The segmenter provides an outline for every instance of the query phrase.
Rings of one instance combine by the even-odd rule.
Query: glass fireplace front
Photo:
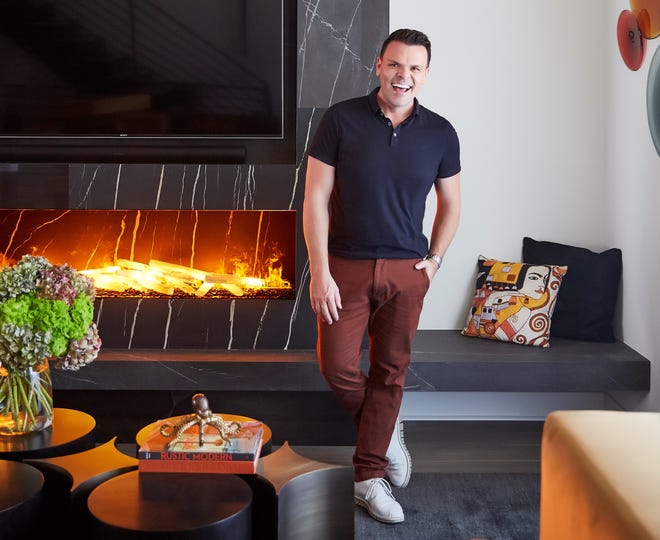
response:
[[[0,209],[0,267],[13,264],[25,254],[44,256],[53,264],[66,263],[93,278],[99,298],[278,298],[292,299],[295,294],[296,211],[287,210],[80,210],[58,209]]]

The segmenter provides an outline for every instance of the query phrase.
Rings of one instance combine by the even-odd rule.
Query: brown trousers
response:
[[[425,272],[414,268],[419,259],[393,259],[353,260],[330,255],[330,271],[339,289],[343,308],[339,313],[339,320],[329,325],[318,319],[318,335],[317,350],[321,372],[340,404],[351,415],[357,430],[357,440],[353,461],[355,482],[384,476],[388,462],[385,456],[401,405],[406,372],[410,363],[411,345],[417,329],[424,298],[431,284]],[[361,346],[366,329],[369,339],[369,367],[367,375],[360,368]]]

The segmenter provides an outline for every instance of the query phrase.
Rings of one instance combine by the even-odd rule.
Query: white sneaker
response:
[[[386,476],[390,482],[395,487],[405,487],[409,482],[412,470],[412,462],[410,454],[405,444],[403,429],[403,423],[398,418],[386,453],[389,463],[385,470]]]
[[[404,521],[404,516],[402,508],[393,496],[391,487],[385,478],[371,478],[354,484],[354,499],[355,503],[365,508],[371,517],[385,523],[398,523]]]

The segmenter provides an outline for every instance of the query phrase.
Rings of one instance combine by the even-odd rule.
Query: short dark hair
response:
[[[382,59],[384,53],[387,47],[391,42],[396,41],[401,42],[407,45],[421,45],[425,47],[427,51],[427,65],[430,65],[431,55],[431,43],[427,35],[421,31],[404,28],[393,31],[386,39],[383,43],[379,56]]]

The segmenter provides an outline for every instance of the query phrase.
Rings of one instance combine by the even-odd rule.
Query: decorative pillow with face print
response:
[[[487,258],[481,255],[478,260],[478,271],[473,301],[464,327],[461,332],[464,336],[471,336],[547,348],[550,344],[550,334],[551,320],[563,278],[568,270],[567,266],[543,264],[530,264],[519,262],[506,262]]]

